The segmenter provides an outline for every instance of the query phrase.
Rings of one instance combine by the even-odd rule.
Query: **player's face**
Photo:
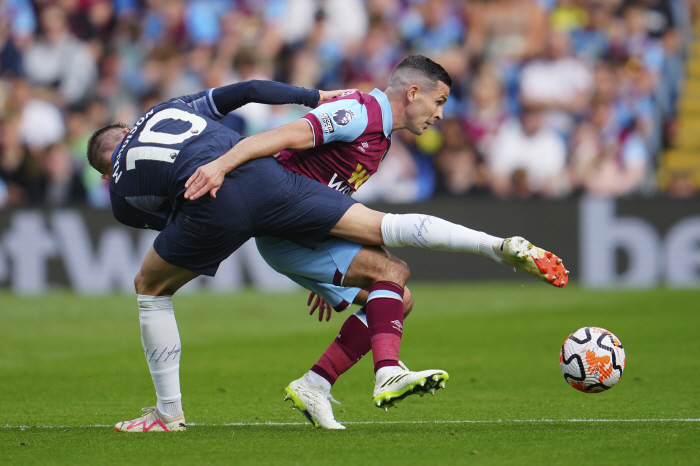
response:
[[[443,107],[449,95],[450,89],[445,83],[439,81],[436,89],[430,92],[423,91],[418,88],[411,103],[406,110],[408,123],[406,128],[412,133],[417,135],[421,135],[429,125],[433,125],[437,119],[443,119]]]

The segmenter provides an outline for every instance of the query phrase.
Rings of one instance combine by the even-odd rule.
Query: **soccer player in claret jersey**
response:
[[[401,269],[401,263],[381,248],[357,245],[337,238],[326,240],[314,252],[279,238],[256,238],[260,252],[271,266],[321,297],[337,310],[343,310],[352,302],[365,306],[346,320],[336,339],[307,374],[287,387],[286,394],[313,423],[329,428],[343,428],[334,418],[330,404],[332,384],[372,348],[376,377],[373,401],[377,407],[385,407],[411,394],[420,394],[444,387],[444,379],[432,381],[399,365],[398,353],[403,327],[404,312],[410,311],[412,300],[405,284],[409,271],[392,282],[370,280],[372,269],[394,263],[393,270]],[[377,89],[368,94],[352,91],[321,105],[296,122],[249,138],[218,159],[198,169],[188,181],[185,198],[196,199],[208,192],[214,197],[225,174],[246,161],[282,152],[276,158],[286,169],[319,181],[340,192],[351,195],[375,172],[389,149],[392,132],[403,128],[418,135],[442,116],[442,108],[449,95],[451,79],[442,67],[426,57],[410,56],[401,62],[392,74],[389,85],[384,92]],[[558,287],[566,286],[567,273],[558,258],[519,237],[502,239],[427,215],[414,214],[402,215],[382,214],[355,204],[346,215],[369,232],[381,232],[381,246],[413,246],[431,249],[477,253],[518,268]],[[364,244],[369,242],[339,232],[339,236]],[[380,325],[373,321],[382,319],[384,323]]]
[[[330,234],[370,245],[384,245],[379,219],[385,214],[364,208],[354,211],[355,201],[341,193],[308,178],[284,169],[272,158],[253,160],[226,176],[216,199],[208,196],[191,202],[184,202],[185,182],[200,164],[207,163],[236,145],[242,139],[239,134],[217,122],[224,114],[249,102],[278,103],[301,103],[312,107],[324,99],[340,94],[298,88],[278,83],[253,81],[208,90],[194,95],[177,98],[154,106],[130,129],[122,124],[109,125],[96,131],[88,142],[88,162],[109,181],[113,214],[118,221],[137,228],[151,228],[161,231],[145,258],[135,279],[144,352],[156,390],[158,404],[138,419],[118,423],[115,430],[130,432],[185,430],[186,426],[182,406],[179,379],[180,339],[173,311],[172,294],[199,274],[214,275],[221,262],[252,236],[276,236],[313,250]],[[408,277],[404,269],[394,270],[390,261],[367,273],[370,283],[403,283],[385,294],[387,299],[377,299],[370,328],[381,334],[401,331],[391,318],[396,312],[393,302],[401,299],[400,290]],[[444,383],[448,377],[443,370],[406,373],[405,382],[387,384],[384,391],[420,384],[430,387]],[[397,347],[383,352],[390,363],[399,364]],[[290,148],[301,148],[296,142]]]

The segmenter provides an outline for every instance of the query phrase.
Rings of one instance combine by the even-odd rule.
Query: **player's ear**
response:
[[[412,103],[417,97],[420,92],[419,86],[415,85],[411,85],[413,86],[410,86],[407,92],[407,98],[409,103]]]

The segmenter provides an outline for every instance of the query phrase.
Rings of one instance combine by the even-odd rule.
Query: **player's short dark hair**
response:
[[[110,145],[124,138],[120,131],[129,127],[123,123],[115,123],[103,127],[95,131],[89,139],[87,145],[87,157],[89,165],[102,174],[106,174],[110,172],[110,162],[101,155]]]
[[[389,85],[391,86],[397,84],[400,77],[410,73],[415,73],[420,75],[425,78],[436,86],[439,81],[450,87],[452,86],[452,79],[443,67],[427,57],[420,55],[410,55],[401,61],[396,67],[392,73]]]

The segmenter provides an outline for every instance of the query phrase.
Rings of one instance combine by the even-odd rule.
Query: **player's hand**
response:
[[[308,315],[312,315],[318,307],[319,310],[318,319],[321,323],[325,312],[326,316],[326,323],[330,320],[333,309],[331,305],[325,300],[320,296],[311,291],[307,300],[307,306],[312,306]]]
[[[216,199],[216,193],[224,181],[226,171],[220,167],[217,159],[207,164],[198,167],[194,174],[192,174],[185,184],[186,191],[184,195],[185,199],[196,200],[209,192],[212,197]]]
[[[318,104],[320,104],[336,97],[340,96],[345,93],[351,93],[357,91],[357,89],[346,89],[342,90],[327,91],[319,90],[320,95]]]

